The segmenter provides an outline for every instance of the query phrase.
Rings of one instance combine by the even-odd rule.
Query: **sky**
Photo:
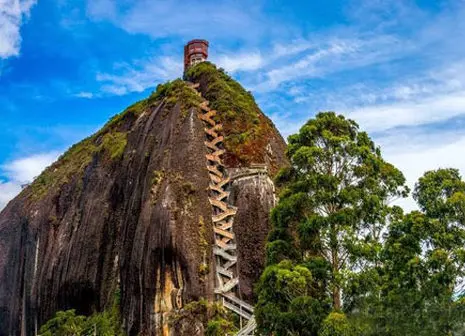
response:
[[[263,111],[270,116],[284,137],[294,133],[319,111],[335,111],[355,120],[380,146],[386,159],[403,171],[410,186],[427,170],[448,167],[458,168],[465,175],[465,62],[465,0],[235,0],[0,0],[0,210],[21,190],[21,185],[29,182],[74,143],[95,132],[112,116],[134,102],[148,96],[158,84],[182,76],[183,45],[193,37],[210,40],[210,60],[223,68],[253,93]],[[408,210],[415,209],[414,201],[410,198],[399,203]]]

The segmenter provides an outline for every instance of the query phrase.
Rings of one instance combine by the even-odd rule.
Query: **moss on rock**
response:
[[[201,97],[197,95],[195,91],[184,81],[180,79],[178,79],[162,84],[158,85],[156,91],[151,94],[150,100],[159,100],[164,99],[165,105],[167,109],[170,109],[177,103],[181,104],[181,107],[184,112],[193,107],[197,107],[201,101]]]
[[[218,111],[216,119],[223,124],[225,137],[224,145],[227,151],[225,161],[228,166],[246,165],[252,163],[264,163],[266,154],[265,151],[267,142],[271,136],[275,136],[276,131],[272,123],[260,110],[251,93],[245,90],[241,85],[222,70],[217,68],[214,64],[208,62],[204,62],[191,67],[185,74],[186,79],[195,83],[200,83],[200,90],[202,91],[203,97],[210,101],[210,107]]]
[[[159,85],[149,98],[140,101],[130,106],[121,113],[116,115],[97,133],[74,145],[53,164],[38,177],[26,191],[32,199],[36,200],[41,198],[52,189],[58,188],[72,179],[81,177],[85,169],[92,161],[95,155],[104,155],[107,161],[117,161],[122,159],[127,145],[127,133],[131,128],[135,120],[152,107],[163,101],[163,111],[169,113],[176,104],[180,104],[183,118],[187,116],[189,109],[198,106],[203,99],[181,78]],[[266,148],[270,138],[276,136],[277,132],[272,123],[259,109],[251,93],[246,91],[241,85],[220,69],[207,61],[190,68],[186,74],[186,80],[201,83],[201,89],[204,98],[210,101],[210,106],[218,111],[216,119],[223,124],[225,139],[224,143],[227,151],[224,158],[226,165],[230,167],[245,165],[252,163],[264,163],[266,159]]]
[[[83,173],[85,169],[92,161],[95,155],[102,154],[107,161],[118,161],[122,159],[127,143],[127,128],[125,123],[134,120],[144,112],[151,104],[151,99],[144,99],[132,105],[119,114],[110,119],[102,129],[93,135],[72,146],[54,163],[49,167],[31,183],[30,187],[26,191],[32,200],[39,200],[47,193],[69,182],[74,178],[79,178]]]

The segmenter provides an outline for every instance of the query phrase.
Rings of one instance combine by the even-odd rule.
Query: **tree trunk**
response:
[[[336,310],[340,310],[341,308],[341,289],[339,283],[339,278],[338,274],[339,270],[339,258],[337,246],[338,245],[334,244],[332,245],[337,247],[333,247],[331,252],[332,254],[332,260],[333,282],[333,289],[332,293],[333,299],[333,309]]]
[[[341,308],[341,291],[339,286],[338,285],[333,287],[333,294],[332,292],[333,298],[333,309],[336,310],[340,310]]]

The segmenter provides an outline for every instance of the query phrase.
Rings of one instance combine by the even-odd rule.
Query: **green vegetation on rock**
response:
[[[55,190],[74,179],[80,179],[88,165],[92,162],[96,155],[101,155],[108,161],[117,161],[123,158],[127,143],[127,133],[135,120],[151,107],[162,101],[164,102],[164,111],[169,112],[175,104],[180,104],[182,116],[186,116],[190,108],[197,106],[203,99],[181,78],[159,85],[149,98],[140,101],[130,106],[121,113],[116,115],[97,133],[74,145],[36,179],[26,191],[32,200],[41,199],[49,190]],[[235,81],[222,70],[216,68],[212,63],[204,62],[188,70],[187,77],[190,81],[203,83],[206,87],[203,96],[211,102],[211,107],[218,111],[217,119],[223,124],[224,128],[226,153],[225,160],[230,165],[236,165],[242,163],[259,163],[265,161],[265,148],[270,136],[274,135],[274,129],[271,121],[261,113],[251,94],[243,89],[240,84]]]
[[[125,123],[135,119],[139,116],[150,106],[151,99],[144,99],[130,106],[126,110],[110,119],[102,129],[93,135],[74,145],[67,151],[54,163],[49,167],[38,177],[33,182],[27,191],[32,199],[37,200],[44,196],[48,191],[57,189],[64,184],[69,182],[74,178],[80,178],[86,168],[92,161],[95,155],[100,154],[105,160],[112,161],[117,161],[122,158],[127,144],[127,130],[125,130]]]
[[[200,83],[200,90],[203,94],[204,98],[210,101],[210,107],[218,111],[216,119],[223,124],[225,139],[224,143],[229,155],[226,160],[233,164],[257,162],[255,163],[260,163],[264,162],[265,154],[265,144],[273,134],[274,130],[271,121],[261,113],[251,93],[247,91],[236,81],[229,76],[221,69],[217,69],[214,64],[207,62],[202,62],[190,68],[185,75],[186,80],[196,83]]]
[[[190,108],[195,107],[202,101],[201,97],[184,81],[180,79],[176,79],[157,86],[156,91],[152,93],[150,99],[158,101],[162,99],[164,100],[166,109],[170,109],[177,103],[181,104],[181,108],[183,112],[183,115],[187,115],[187,112]]]
[[[199,223],[198,221],[199,229],[199,244],[200,254],[202,257],[202,259],[199,265],[199,277],[202,282],[204,282],[209,272],[209,267],[207,261],[207,253],[209,245],[208,241],[208,237],[205,222],[203,216],[199,216]]]
[[[204,330],[205,336],[223,336],[232,335],[237,329],[231,321],[233,319],[219,303],[211,303],[204,299],[200,299],[199,301],[194,301],[187,304],[180,310],[172,314],[170,321],[170,326],[183,335],[194,334],[194,330]]]
[[[58,311],[53,318],[46,322],[39,330],[39,336],[91,336],[95,335],[102,336],[123,336],[124,334],[121,327],[121,319],[119,311],[119,291],[115,295],[113,306],[109,310],[94,314],[88,317],[76,315],[76,310]]]

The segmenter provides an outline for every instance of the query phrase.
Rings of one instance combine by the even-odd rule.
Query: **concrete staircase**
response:
[[[199,105],[200,111],[199,118],[206,124],[205,133],[206,138],[205,145],[208,151],[206,155],[206,167],[210,177],[209,198],[212,209],[212,220],[214,224],[215,246],[213,250],[216,260],[216,286],[215,291],[218,300],[221,300],[225,308],[237,314],[248,323],[236,334],[243,336],[254,335],[256,324],[253,314],[253,307],[238,297],[239,289],[239,280],[237,268],[237,255],[234,230],[234,217],[238,209],[227,202],[229,195],[228,188],[231,181],[222,162],[222,156],[225,152],[222,148],[222,143],[224,138],[220,133],[223,129],[222,124],[218,123],[213,119],[218,112],[208,107],[209,102],[205,100]],[[191,88],[195,90],[200,97],[202,95],[196,90],[200,84],[191,84]]]

